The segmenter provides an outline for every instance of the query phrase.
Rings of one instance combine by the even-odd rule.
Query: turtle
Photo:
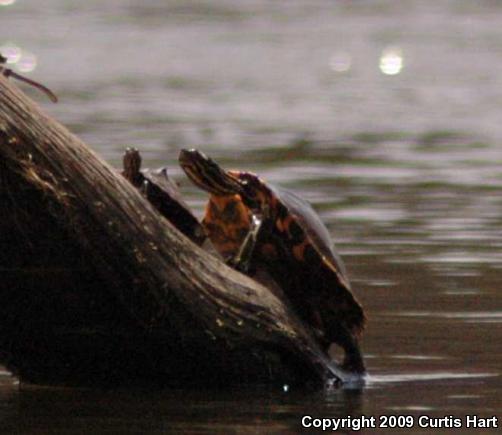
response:
[[[352,372],[365,373],[365,367],[358,340],[365,327],[366,317],[363,308],[352,292],[343,261],[336,252],[328,230],[310,204],[292,191],[267,183],[253,173],[233,170],[225,171],[214,161],[198,150],[193,149],[180,151],[179,164],[192,182],[210,194],[202,224],[216,248],[229,264],[244,272],[251,272],[254,267],[264,267],[283,291],[298,316],[311,327],[318,341],[327,354],[332,343],[339,345],[345,352],[342,368]]]
[[[7,63],[8,59],[0,53],[0,74],[7,78],[12,77],[18,80],[26,83],[38,89],[42,92],[46,94],[49,99],[54,103],[58,102],[57,96],[49,89],[45,86],[35,81],[21,75],[15,72],[11,69],[4,66]]]
[[[123,157],[123,168],[122,175],[135,187],[139,190],[142,194],[157,210],[160,214],[166,218],[177,228],[194,242],[199,245],[203,245],[207,237],[204,229],[183,200],[177,184],[168,176],[166,167],[154,170],[146,169],[141,170],[141,165],[142,159],[139,151],[135,148],[127,147]]]

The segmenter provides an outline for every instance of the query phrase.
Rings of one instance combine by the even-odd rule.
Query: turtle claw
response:
[[[245,259],[245,260],[238,258],[234,257],[227,261],[228,265],[234,269],[244,274],[247,274],[250,270],[251,265],[250,264],[250,259]]]

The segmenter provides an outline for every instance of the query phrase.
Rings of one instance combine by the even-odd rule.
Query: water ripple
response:
[[[444,372],[435,372],[431,373],[421,373],[399,374],[377,375],[368,375],[366,379],[368,387],[380,384],[392,383],[415,382],[423,382],[438,381],[462,379],[472,379],[493,378],[501,375],[497,373],[466,373]]]

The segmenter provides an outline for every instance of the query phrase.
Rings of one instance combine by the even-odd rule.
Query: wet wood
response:
[[[321,386],[330,380],[343,378],[343,374],[324,355],[309,332],[280,297],[255,281],[231,269],[187,238],[157,211],[132,185],[64,127],[51,118],[4,78],[0,76],[0,233],[2,249],[0,256],[0,317],[0,361],[26,381],[41,383],[75,384],[140,383],[170,384],[192,382],[231,384],[258,382],[312,383]]]

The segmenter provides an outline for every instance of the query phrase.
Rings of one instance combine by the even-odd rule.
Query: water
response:
[[[6,373],[0,373],[0,427],[7,433],[74,433],[91,432],[148,433],[289,433],[301,430],[301,416],[338,417],[349,415],[412,415],[416,424],[405,433],[442,433],[450,431],[418,427],[417,416],[499,415],[502,407],[502,297],[499,289],[502,264],[502,172],[502,110],[502,2],[493,0],[469,1],[339,1],[317,0],[259,1],[118,1],[96,2],[19,0],[0,9],[1,39],[36,56],[37,66],[28,76],[41,80],[59,94],[62,103],[54,107],[33,93],[47,110],[116,166],[126,145],[140,147],[148,166],[168,165],[199,216],[206,198],[183,177],[175,162],[181,147],[200,147],[227,167],[251,169],[309,199],[327,224],[346,263],[353,285],[370,316],[363,343],[370,375],[366,389],[311,393],[260,388],[233,391],[183,391],[105,392],[22,388]],[[475,433],[464,426],[454,433]],[[393,430],[380,428],[366,432],[383,433]],[[35,59],[25,55],[26,69]]]

